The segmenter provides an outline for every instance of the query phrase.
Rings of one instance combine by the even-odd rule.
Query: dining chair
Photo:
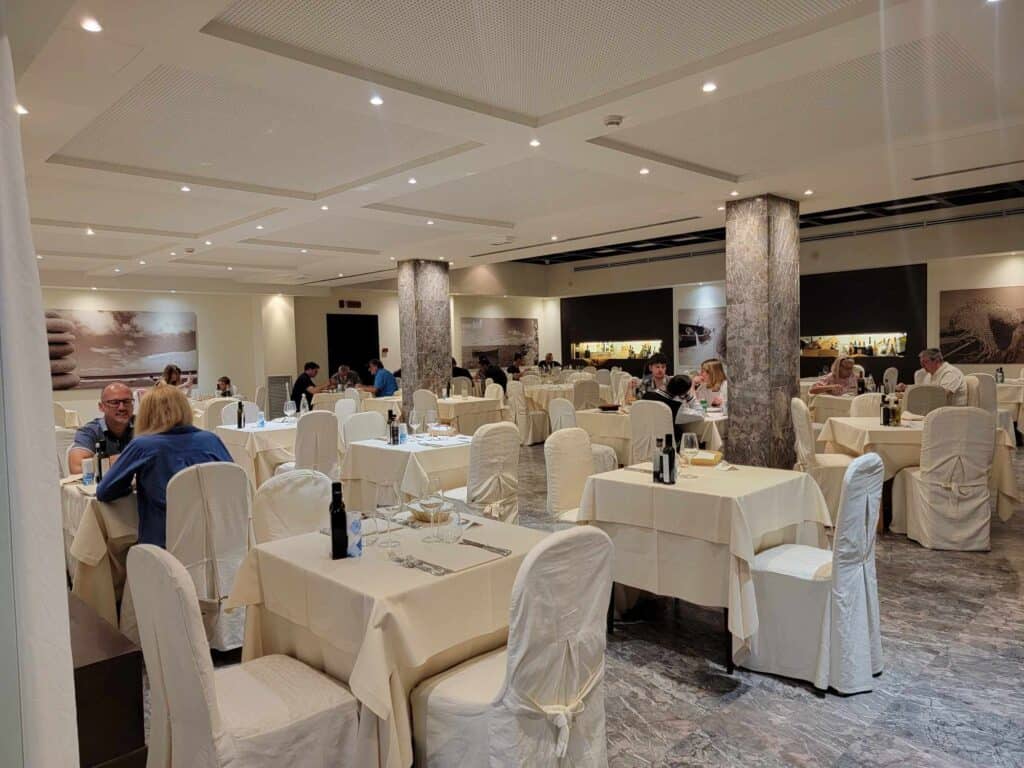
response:
[[[596,366],[590,365],[584,367],[583,372],[591,376],[595,376],[597,372]]]
[[[554,398],[548,402],[548,412],[552,433],[560,429],[569,428],[577,427],[575,409],[573,403],[564,398]]]
[[[332,480],[325,473],[310,469],[298,469],[276,475],[263,483],[257,490],[253,502],[253,526],[255,545],[282,538],[315,532],[329,525],[329,513]]]
[[[215,670],[206,644],[200,607],[192,580],[183,565],[170,553],[152,545],[137,545],[127,553],[128,578],[135,590],[142,649],[149,681],[151,708],[147,766],[163,768],[227,768],[231,766],[309,768],[354,764],[358,724],[358,704],[345,686],[297,660],[277,653]]]
[[[868,453],[853,460],[845,470],[833,551],[794,543],[767,548],[756,555],[749,569],[757,611],[757,629],[749,640],[750,654],[739,664],[750,670],[808,681],[821,690],[833,689],[844,695],[872,690],[884,666],[881,639],[875,558],[875,540],[885,465],[877,454]]]
[[[524,387],[529,386],[536,386],[542,384],[542,380],[540,376],[536,374],[525,374],[520,377],[520,381]]]
[[[550,435],[544,442],[544,455],[547,486],[546,509],[548,514],[564,522],[576,522],[586,479],[593,474],[613,469],[618,465],[606,466],[594,466],[600,459],[596,459],[588,433],[579,427],[559,429]]]
[[[253,398],[253,402],[257,405],[258,409],[262,411],[266,414],[268,410],[266,399],[266,385],[257,385]]]
[[[237,412],[239,402],[243,402],[245,424],[249,425],[256,424],[258,420],[259,411],[259,407],[253,402],[230,399],[227,403],[220,407],[221,421],[221,425],[231,426],[237,424]],[[215,403],[209,407],[217,407]]]
[[[895,366],[891,366],[886,368],[883,374],[883,387],[888,389],[890,392],[894,391],[899,382],[899,371]]]
[[[214,431],[217,426],[223,424],[223,412],[226,405],[231,404],[237,409],[237,399],[226,397],[215,397],[203,402],[204,407],[201,412],[200,424],[196,425],[209,431]],[[236,424],[236,416],[233,416],[229,424]]]
[[[914,384],[917,385],[922,384],[927,373],[924,369],[916,369],[914,375]]]
[[[905,467],[897,473],[893,485],[893,514],[891,528],[894,532],[906,532],[907,537],[930,549],[966,551],[988,551],[990,547],[990,474],[995,448],[995,420],[991,414],[979,408],[951,406],[937,409],[926,415],[923,426],[920,467]]]
[[[275,475],[293,471],[297,469],[311,469],[323,473],[333,480],[337,480],[339,476],[338,438],[339,432],[337,415],[329,411],[310,411],[299,418],[296,427],[294,446],[294,460],[277,465],[274,471]]]
[[[547,437],[550,431],[547,412],[543,411],[530,409],[522,382],[513,380],[508,382],[508,393],[513,419],[519,429],[521,444],[525,446],[543,442]]]
[[[452,390],[451,394],[454,395],[468,396],[471,392],[472,388],[472,380],[467,377],[460,376],[452,378],[451,383]]]
[[[853,417],[880,417],[880,413],[883,394],[878,392],[858,395],[851,400],[849,416]]]
[[[576,410],[581,410],[595,408],[601,404],[600,391],[600,386],[595,379],[576,380],[573,384],[573,403]]]
[[[350,416],[342,428],[344,441],[347,448],[351,447],[352,443],[363,440],[386,437],[387,428],[386,423],[382,414],[376,411],[367,411]]]
[[[413,394],[413,408],[422,414],[432,411],[436,412],[438,409],[438,397],[432,392],[425,389],[416,389]]]
[[[903,401],[903,410],[921,416],[925,416],[933,410],[946,406],[947,400],[946,390],[939,386],[931,385],[917,384],[907,388]]]
[[[358,402],[354,400],[346,398],[341,398],[335,404],[334,412],[339,422],[339,431],[342,420],[358,412]]]
[[[67,426],[68,411],[62,403],[53,402],[53,413],[54,427],[63,428]]]
[[[445,491],[445,495],[481,507],[481,514],[487,512],[494,517],[508,523],[514,523],[518,517],[518,493],[519,485],[518,472],[520,452],[520,435],[517,427],[509,422],[497,422],[481,425],[473,435],[470,446],[470,460],[467,485]]]
[[[599,385],[611,385],[611,371],[608,369],[598,369],[595,375],[595,379]]]
[[[476,657],[419,684],[411,694],[415,764],[437,768],[460,768],[464,766],[571,766],[575,768],[601,768],[607,765],[604,695],[606,618],[612,582],[612,544],[606,533],[595,527],[583,526],[551,534],[532,549],[519,568],[512,590],[507,646]]]
[[[674,423],[671,410],[667,404],[661,402],[642,400],[634,403],[630,409],[631,447],[631,464],[650,461],[656,445],[656,439],[663,438],[667,434],[674,434]]]
[[[797,461],[793,469],[808,473],[816,482],[824,497],[834,525],[839,510],[843,481],[847,468],[854,458],[844,454],[834,453],[816,453],[815,442],[810,413],[805,403],[799,398],[792,398],[791,403],[791,415],[794,427]]]
[[[505,395],[505,391],[502,385],[493,382],[493,381],[489,379],[484,392],[484,397],[488,399],[495,399],[504,403]]]

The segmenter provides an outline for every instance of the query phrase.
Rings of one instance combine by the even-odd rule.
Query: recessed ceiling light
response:
[[[256,225],[256,229],[259,230],[263,230],[264,228],[264,226],[260,224],[258,225]]]
[[[705,93],[711,93],[717,90],[717,84],[712,81],[708,81],[702,84],[702,91]]]
[[[227,270],[229,271],[233,271],[233,267],[231,266],[227,266]]]
[[[121,271],[121,269],[119,268],[114,268],[113,272],[114,271],[116,273],[120,273]]]
[[[703,282],[699,282],[699,286],[703,286],[704,284]]]
[[[94,33],[102,32],[102,27],[98,20],[93,17],[86,17],[81,20],[80,25],[84,30]]]
[[[375,106],[379,106],[383,104],[383,99],[379,95],[375,95],[370,99],[370,103]]]
[[[987,3],[989,3],[993,4],[999,2],[999,0],[986,0]]]
[[[91,289],[92,291],[96,291],[97,289],[97,287],[96,286],[92,286]]]
[[[329,206],[325,204],[320,206],[320,210],[325,211],[329,210]]]
[[[300,249],[300,252],[303,253],[308,253],[308,249],[302,248],[304,249]]]
[[[344,277],[343,273],[338,273],[338,276],[339,278]]]
[[[389,260],[394,261],[395,259],[395,257],[391,256],[393,257],[389,257]]]
[[[139,260],[138,263],[140,265],[146,265],[146,261],[144,260]]]
[[[538,139],[534,138],[530,140],[529,145],[534,148],[539,147],[541,143]]]
[[[206,240],[205,243],[205,245],[209,246],[212,245],[212,241],[208,240]]]
[[[556,241],[558,240],[558,236],[557,235],[553,235],[550,237],[551,241]]]
[[[185,192],[190,192],[191,188],[187,185],[184,185],[180,187],[180,191]]]
[[[644,167],[639,170],[640,175],[648,175],[650,172],[649,168],[645,167]]]
[[[809,196],[814,194],[814,190],[812,189],[807,189],[803,192],[805,196]]]
[[[432,225],[434,224],[434,220],[430,219],[428,219],[426,223],[428,224],[426,225]]]
[[[172,257],[177,255],[176,252],[172,251],[171,253],[170,251],[170,256],[172,256]]]
[[[411,177],[408,179],[408,183],[411,184],[416,184],[417,182],[416,178],[415,177]]]
[[[276,294],[278,297],[282,297],[283,295],[284,294],[280,292]]]
[[[29,114],[29,111],[21,103],[17,103],[14,108],[16,113],[23,116]]]
[[[37,261],[38,260],[42,260],[43,258],[43,256],[39,254],[36,254]]]
[[[732,190],[730,193],[730,196],[735,197],[737,197],[739,194],[740,193],[736,190]]]
[[[86,235],[90,236],[95,235],[94,231],[91,227],[87,227],[86,231]]]
[[[176,293],[176,290],[171,288],[170,293]]]

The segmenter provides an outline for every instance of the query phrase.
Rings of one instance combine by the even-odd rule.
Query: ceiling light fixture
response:
[[[140,260],[139,259],[138,264],[143,266],[146,265],[146,261],[144,260]]]
[[[174,257],[175,256],[177,255],[176,252],[172,251],[171,253],[170,251],[170,256]]]
[[[726,207],[723,205],[719,206],[718,206],[717,210],[720,211],[725,211]]]
[[[92,291],[96,291],[97,289],[97,287],[96,286],[92,286],[91,289]]]
[[[233,271],[233,267],[231,266],[227,266],[227,270],[229,271]]]
[[[717,84],[712,81],[708,81],[702,84],[702,91],[705,93],[711,93],[717,91]]]
[[[393,257],[389,257],[389,260],[394,261],[395,261],[395,257],[391,256]]]
[[[345,276],[344,275],[343,273],[338,273],[338,277],[340,278]]]
[[[98,20],[93,17],[86,17],[81,20],[80,25],[82,29],[94,33],[102,32],[102,27]]]
[[[428,224],[426,225],[434,225],[434,220],[430,219],[428,219],[426,223]]]
[[[300,249],[300,252],[304,254],[307,253],[308,253],[308,249],[302,248],[304,249]]]
[[[320,210],[325,211],[329,210],[329,206],[325,204],[320,206]]]
[[[210,246],[212,245],[212,241],[208,240],[206,240],[205,243],[205,245]]]
[[[19,103],[17,103],[14,108],[16,113],[19,115],[24,116],[30,114],[26,107]]]
[[[113,272],[114,271],[116,273],[120,273],[121,271],[121,269],[119,268],[114,268]]]
[[[640,175],[648,175],[650,172],[649,168],[645,167],[644,167],[639,170]]]
[[[263,230],[264,228],[264,226],[260,224],[258,225],[256,225],[256,229],[259,230]]]
[[[176,290],[171,288],[170,293],[176,293]]]
[[[806,196],[810,196],[814,194],[814,190],[809,188],[804,191],[804,195]]]
[[[417,179],[415,177],[411,177],[408,179],[408,183],[413,185],[417,183]]]
[[[739,194],[740,193],[736,190],[732,190],[729,194],[733,197],[737,197]]]
[[[86,231],[86,235],[90,236],[95,235],[94,231],[91,227],[87,227]]]
[[[535,148],[539,147],[541,143],[538,139],[534,138],[530,140],[529,145],[534,148]]]
[[[37,261],[38,260],[42,260],[43,258],[43,256],[39,254],[36,254]]]
[[[551,241],[556,241],[558,240],[558,236],[556,235],[552,235],[550,238]]]
[[[375,106],[381,106],[383,103],[383,99],[379,95],[375,95],[370,98],[370,103]]]
[[[180,191],[185,192],[190,192],[191,188],[187,185],[183,185],[182,187],[181,185]]]

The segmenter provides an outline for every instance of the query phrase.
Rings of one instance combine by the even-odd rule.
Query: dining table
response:
[[[287,654],[347,684],[361,707],[355,764],[364,768],[407,768],[413,764],[413,743],[409,696],[417,684],[464,661],[504,645],[507,637],[511,594],[516,575],[527,554],[548,533],[466,514],[467,529],[460,544],[425,543],[423,530],[405,527],[391,534],[398,542],[396,550],[367,545],[361,557],[331,560],[329,536],[311,533],[264,543],[251,550],[238,573],[227,607],[247,607],[243,662],[274,653]],[[408,566],[408,557],[429,567]]]
[[[615,450],[619,465],[627,465],[631,463],[632,437],[629,404],[615,410],[585,409],[576,411],[576,425],[588,432],[592,443],[609,446]],[[723,433],[727,433],[728,417],[721,409],[710,409],[703,419],[684,425],[683,431],[696,434],[699,440],[708,450],[721,451],[724,445]]]
[[[281,420],[267,421],[263,427],[253,424],[239,428],[235,425],[217,425],[215,431],[225,445],[235,462],[241,466],[246,473],[254,490],[272,477],[277,466],[285,462],[294,460],[294,449],[297,421],[293,418],[286,418]]]
[[[502,421],[503,403],[501,399],[463,395],[455,395],[445,398],[439,398],[437,402],[437,415],[442,422],[452,425],[460,434],[473,436],[477,429],[485,424]]]
[[[1008,410],[1013,421],[1024,428],[1024,379],[1011,379],[1001,383],[997,383],[997,398],[998,408]]]

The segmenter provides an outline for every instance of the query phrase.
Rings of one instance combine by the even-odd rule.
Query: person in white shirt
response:
[[[966,406],[968,401],[966,378],[962,371],[943,360],[942,352],[936,348],[929,348],[919,352],[919,358],[924,374],[919,380],[915,374],[915,383],[940,386],[947,392],[947,403],[952,406]]]
[[[728,382],[722,362],[716,358],[711,358],[702,362],[700,373],[693,379],[695,399],[699,401],[707,401],[712,407],[725,406],[727,398],[727,392]]]

